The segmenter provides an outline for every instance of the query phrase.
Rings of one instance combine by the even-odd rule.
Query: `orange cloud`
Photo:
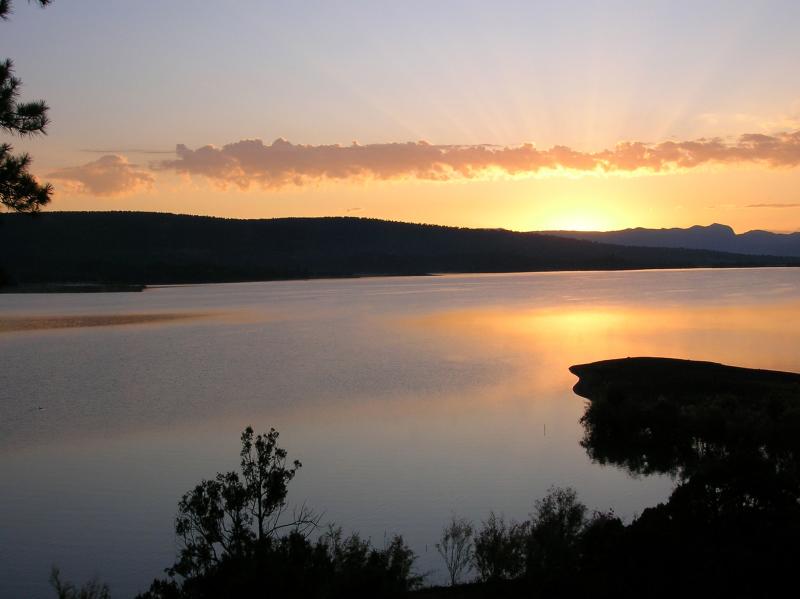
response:
[[[78,166],[61,168],[48,174],[46,178],[62,181],[70,188],[80,193],[109,196],[126,194],[150,188],[154,181],[154,177],[148,172],[129,162],[123,155],[108,154],[101,157],[94,161]]]
[[[425,142],[337,145],[298,145],[279,138],[268,146],[258,139],[243,140],[219,147],[209,145],[193,150],[181,144],[176,147],[177,159],[155,162],[152,168],[205,177],[223,185],[231,184],[247,190],[251,185],[273,188],[325,180],[414,178],[432,180],[469,179],[495,174],[510,176],[536,174],[541,172],[567,170],[579,173],[624,173],[673,172],[713,164],[753,163],[771,167],[794,167],[800,165],[800,130],[772,135],[744,134],[732,143],[719,138],[705,138],[689,141],[667,141],[655,144],[640,142],[622,142],[612,149],[586,153],[562,146],[541,150],[530,144],[515,146],[470,145],[435,145]]]

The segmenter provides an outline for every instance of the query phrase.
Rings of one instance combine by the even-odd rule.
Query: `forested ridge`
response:
[[[326,277],[471,272],[494,272],[799,265],[800,258],[737,255],[713,251],[619,246],[532,233],[522,233],[493,229],[471,229],[343,217],[243,220],[144,212],[52,212],[36,214],[0,214],[0,267],[6,284],[83,282],[149,284],[216,282]]]

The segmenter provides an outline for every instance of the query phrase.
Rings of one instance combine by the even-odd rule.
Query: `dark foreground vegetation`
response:
[[[77,282],[140,284],[188,283],[375,275],[404,275],[433,273],[762,266],[800,265],[800,258],[784,258],[720,253],[711,251],[617,246],[531,233],[446,227],[353,218],[298,218],[259,220],[239,220],[153,213],[95,212],[54,212],[35,214],[0,214],[0,265],[6,285]]]
[[[581,379],[575,390],[591,400],[582,421],[586,433],[582,443],[595,462],[623,467],[634,475],[669,473],[678,481],[668,501],[645,511],[628,526],[620,530],[605,566],[605,581],[632,594],[638,589],[643,596],[697,595],[720,597],[775,597],[795,587],[794,569],[800,552],[800,374],[736,368],[711,363],[651,358],[634,358],[572,367]]]
[[[312,542],[311,538],[318,530],[321,517],[303,505],[286,517],[284,511],[288,485],[301,467],[300,461],[288,462],[286,451],[278,446],[278,433],[274,430],[258,436],[248,427],[242,434],[241,467],[239,472],[228,472],[203,481],[180,499],[175,529],[181,548],[176,563],[167,570],[168,578],[154,581],[149,591],[140,595],[140,599],[200,598],[273,596],[280,597],[384,597],[401,596],[420,585],[422,578],[411,572],[415,555],[399,535],[392,536],[380,549],[356,534],[345,537],[340,529],[330,526]]]
[[[710,363],[635,357],[571,367],[580,378],[575,390],[590,400],[582,419],[585,449],[595,462],[626,468],[632,475],[671,474],[677,482],[668,501],[647,509],[627,524],[612,512],[590,512],[570,488],[554,488],[534,503],[529,518],[518,522],[493,513],[477,525],[455,515],[445,526],[436,545],[450,586],[424,587],[426,575],[415,570],[415,555],[398,534],[379,545],[329,526],[321,531],[319,516],[305,506],[286,514],[287,488],[302,464],[289,461],[274,430],[258,436],[249,428],[243,432],[240,470],[203,481],[180,499],[175,529],[180,548],[176,561],[139,599],[235,597],[487,597],[778,597],[796,585],[794,570],[800,552],[800,375],[729,367]],[[61,582],[56,571],[52,583],[64,599],[108,597],[108,589],[95,581],[80,590]]]

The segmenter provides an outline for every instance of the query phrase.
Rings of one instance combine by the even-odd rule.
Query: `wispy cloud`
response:
[[[796,208],[800,207],[800,203],[760,203],[758,204],[750,204],[745,207],[749,208]]]
[[[800,128],[800,101],[795,103],[787,112],[769,115],[738,112],[734,113],[726,112],[709,112],[698,115],[697,119],[707,127],[729,131],[746,129],[753,130],[763,133],[769,133],[780,131],[794,130]]]
[[[181,144],[176,147],[176,159],[153,162],[154,169],[206,177],[224,186],[231,185],[246,189],[253,185],[271,189],[327,180],[377,179],[381,180],[410,178],[431,180],[471,179],[494,175],[523,176],[553,171],[570,171],[579,173],[634,174],[670,172],[692,169],[711,164],[757,164],[773,168],[800,166],[800,131],[773,134],[743,134],[733,142],[719,138],[704,138],[687,141],[666,141],[654,144],[636,141],[622,142],[612,149],[586,153],[562,145],[540,150],[530,143],[517,146],[469,145],[435,145],[425,141],[360,145],[302,145],[279,139],[268,145],[259,139],[243,140],[220,147],[208,145],[193,150]]]
[[[61,168],[47,174],[47,178],[62,182],[68,187],[80,193],[109,196],[126,194],[150,188],[155,180],[151,173],[128,161],[124,156],[109,154],[87,163],[79,166]]]

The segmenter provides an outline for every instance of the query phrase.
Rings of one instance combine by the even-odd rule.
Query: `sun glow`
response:
[[[612,217],[606,214],[589,211],[576,210],[572,211],[554,214],[543,223],[542,230],[583,231],[598,231],[611,230],[615,228]]]

